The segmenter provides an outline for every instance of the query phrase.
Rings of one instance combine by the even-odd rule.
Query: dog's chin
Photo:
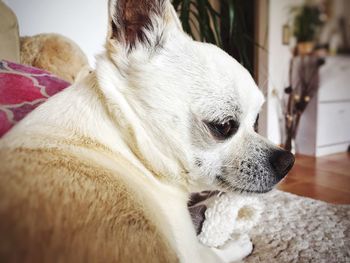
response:
[[[269,192],[273,189],[274,185],[270,186],[272,187],[267,187],[256,189],[251,188],[247,187],[241,187],[234,185],[225,178],[226,177],[220,176],[218,176],[216,177],[217,181],[217,186],[219,191],[236,193],[245,194],[261,194]]]

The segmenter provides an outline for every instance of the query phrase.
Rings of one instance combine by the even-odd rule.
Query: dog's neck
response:
[[[142,166],[152,173],[157,179],[169,181],[169,179],[188,192],[190,183],[187,180],[188,176],[185,176],[188,172],[183,161],[176,158],[173,154],[168,154],[172,151],[165,152],[157,147],[155,143],[156,138],[152,137],[143,126],[140,119],[137,115],[134,110],[125,97],[123,93],[128,86],[120,72],[110,59],[105,56],[100,56],[97,61],[96,73],[97,83],[97,91],[102,97],[110,118],[115,125],[115,129],[119,129],[120,138],[133,155],[133,157],[129,156],[127,158],[133,158],[142,163]]]

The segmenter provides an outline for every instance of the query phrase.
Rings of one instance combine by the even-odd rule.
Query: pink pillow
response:
[[[0,138],[18,122],[26,116],[31,111],[47,100],[47,99],[70,85],[71,84],[43,70],[32,67],[1,60],[0,63]]]

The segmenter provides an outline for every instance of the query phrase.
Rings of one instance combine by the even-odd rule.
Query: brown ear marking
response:
[[[114,14],[112,21],[112,38],[126,43],[131,46],[131,47],[135,45],[137,41],[144,42],[149,42],[144,32],[144,29],[152,29],[153,27],[151,19],[151,16],[156,15],[161,16],[164,11],[164,4],[165,0],[117,0],[113,8],[115,9]]]

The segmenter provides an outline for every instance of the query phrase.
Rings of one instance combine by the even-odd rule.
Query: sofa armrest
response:
[[[20,52],[19,33],[17,17],[14,13],[4,2],[0,0],[0,59],[4,59],[9,60],[15,62],[20,62]]]

